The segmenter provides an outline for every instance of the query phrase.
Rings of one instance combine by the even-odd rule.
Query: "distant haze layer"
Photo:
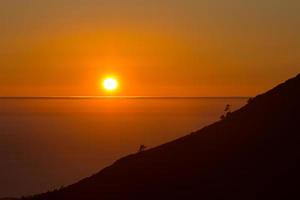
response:
[[[68,185],[93,174],[122,156],[136,152],[142,143],[150,148],[185,135],[219,119],[223,112],[226,103],[232,104],[232,109],[236,109],[245,104],[248,99],[172,99],[140,99],[64,100],[0,100],[0,197],[35,194],[59,187],[63,185]]]

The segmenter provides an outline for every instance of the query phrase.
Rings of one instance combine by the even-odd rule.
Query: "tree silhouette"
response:
[[[228,103],[225,107],[224,111],[226,112],[230,112],[231,110],[231,105],[229,104]]]
[[[229,104],[228,103],[225,107],[224,111],[225,113],[219,118],[222,120],[223,120],[227,117],[231,115],[231,105]]]

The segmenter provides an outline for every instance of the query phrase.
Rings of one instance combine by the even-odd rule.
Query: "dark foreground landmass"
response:
[[[300,199],[299,179],[300,159],[300,74],[298,76],[280,85],[266,93],[250,100],[246,106],[226,117],[222,120],[184,137],[152,149],[123,158],[98,173],[75,184],[62,189],[28,198],[30,200],[111,200],[116,199],[129,200],[186,199],[230,199],[249,200],[262,199],[267,200],[272,199]]]

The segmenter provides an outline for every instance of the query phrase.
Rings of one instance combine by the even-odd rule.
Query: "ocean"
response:
[[[246,104],[248,98],[119,98],[115,99],[111,98],[96,99],[92,98],[21,98],[11,99],[0,99],[0,197],[28,195],[47,191],[76,182],[99,171],[121,157],[137,152],[141,144],[150,148],[186,135],[220,119],[220,117],[224,112],[225,105],[230,104],[233,111]]]

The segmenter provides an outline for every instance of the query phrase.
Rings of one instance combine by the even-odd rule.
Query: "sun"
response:
[[[103,88],[107,91],[114,91],[118,89],[119,85],[118,80],[115,78],[112,77],[108,77],[104,79],[103,82]]]

